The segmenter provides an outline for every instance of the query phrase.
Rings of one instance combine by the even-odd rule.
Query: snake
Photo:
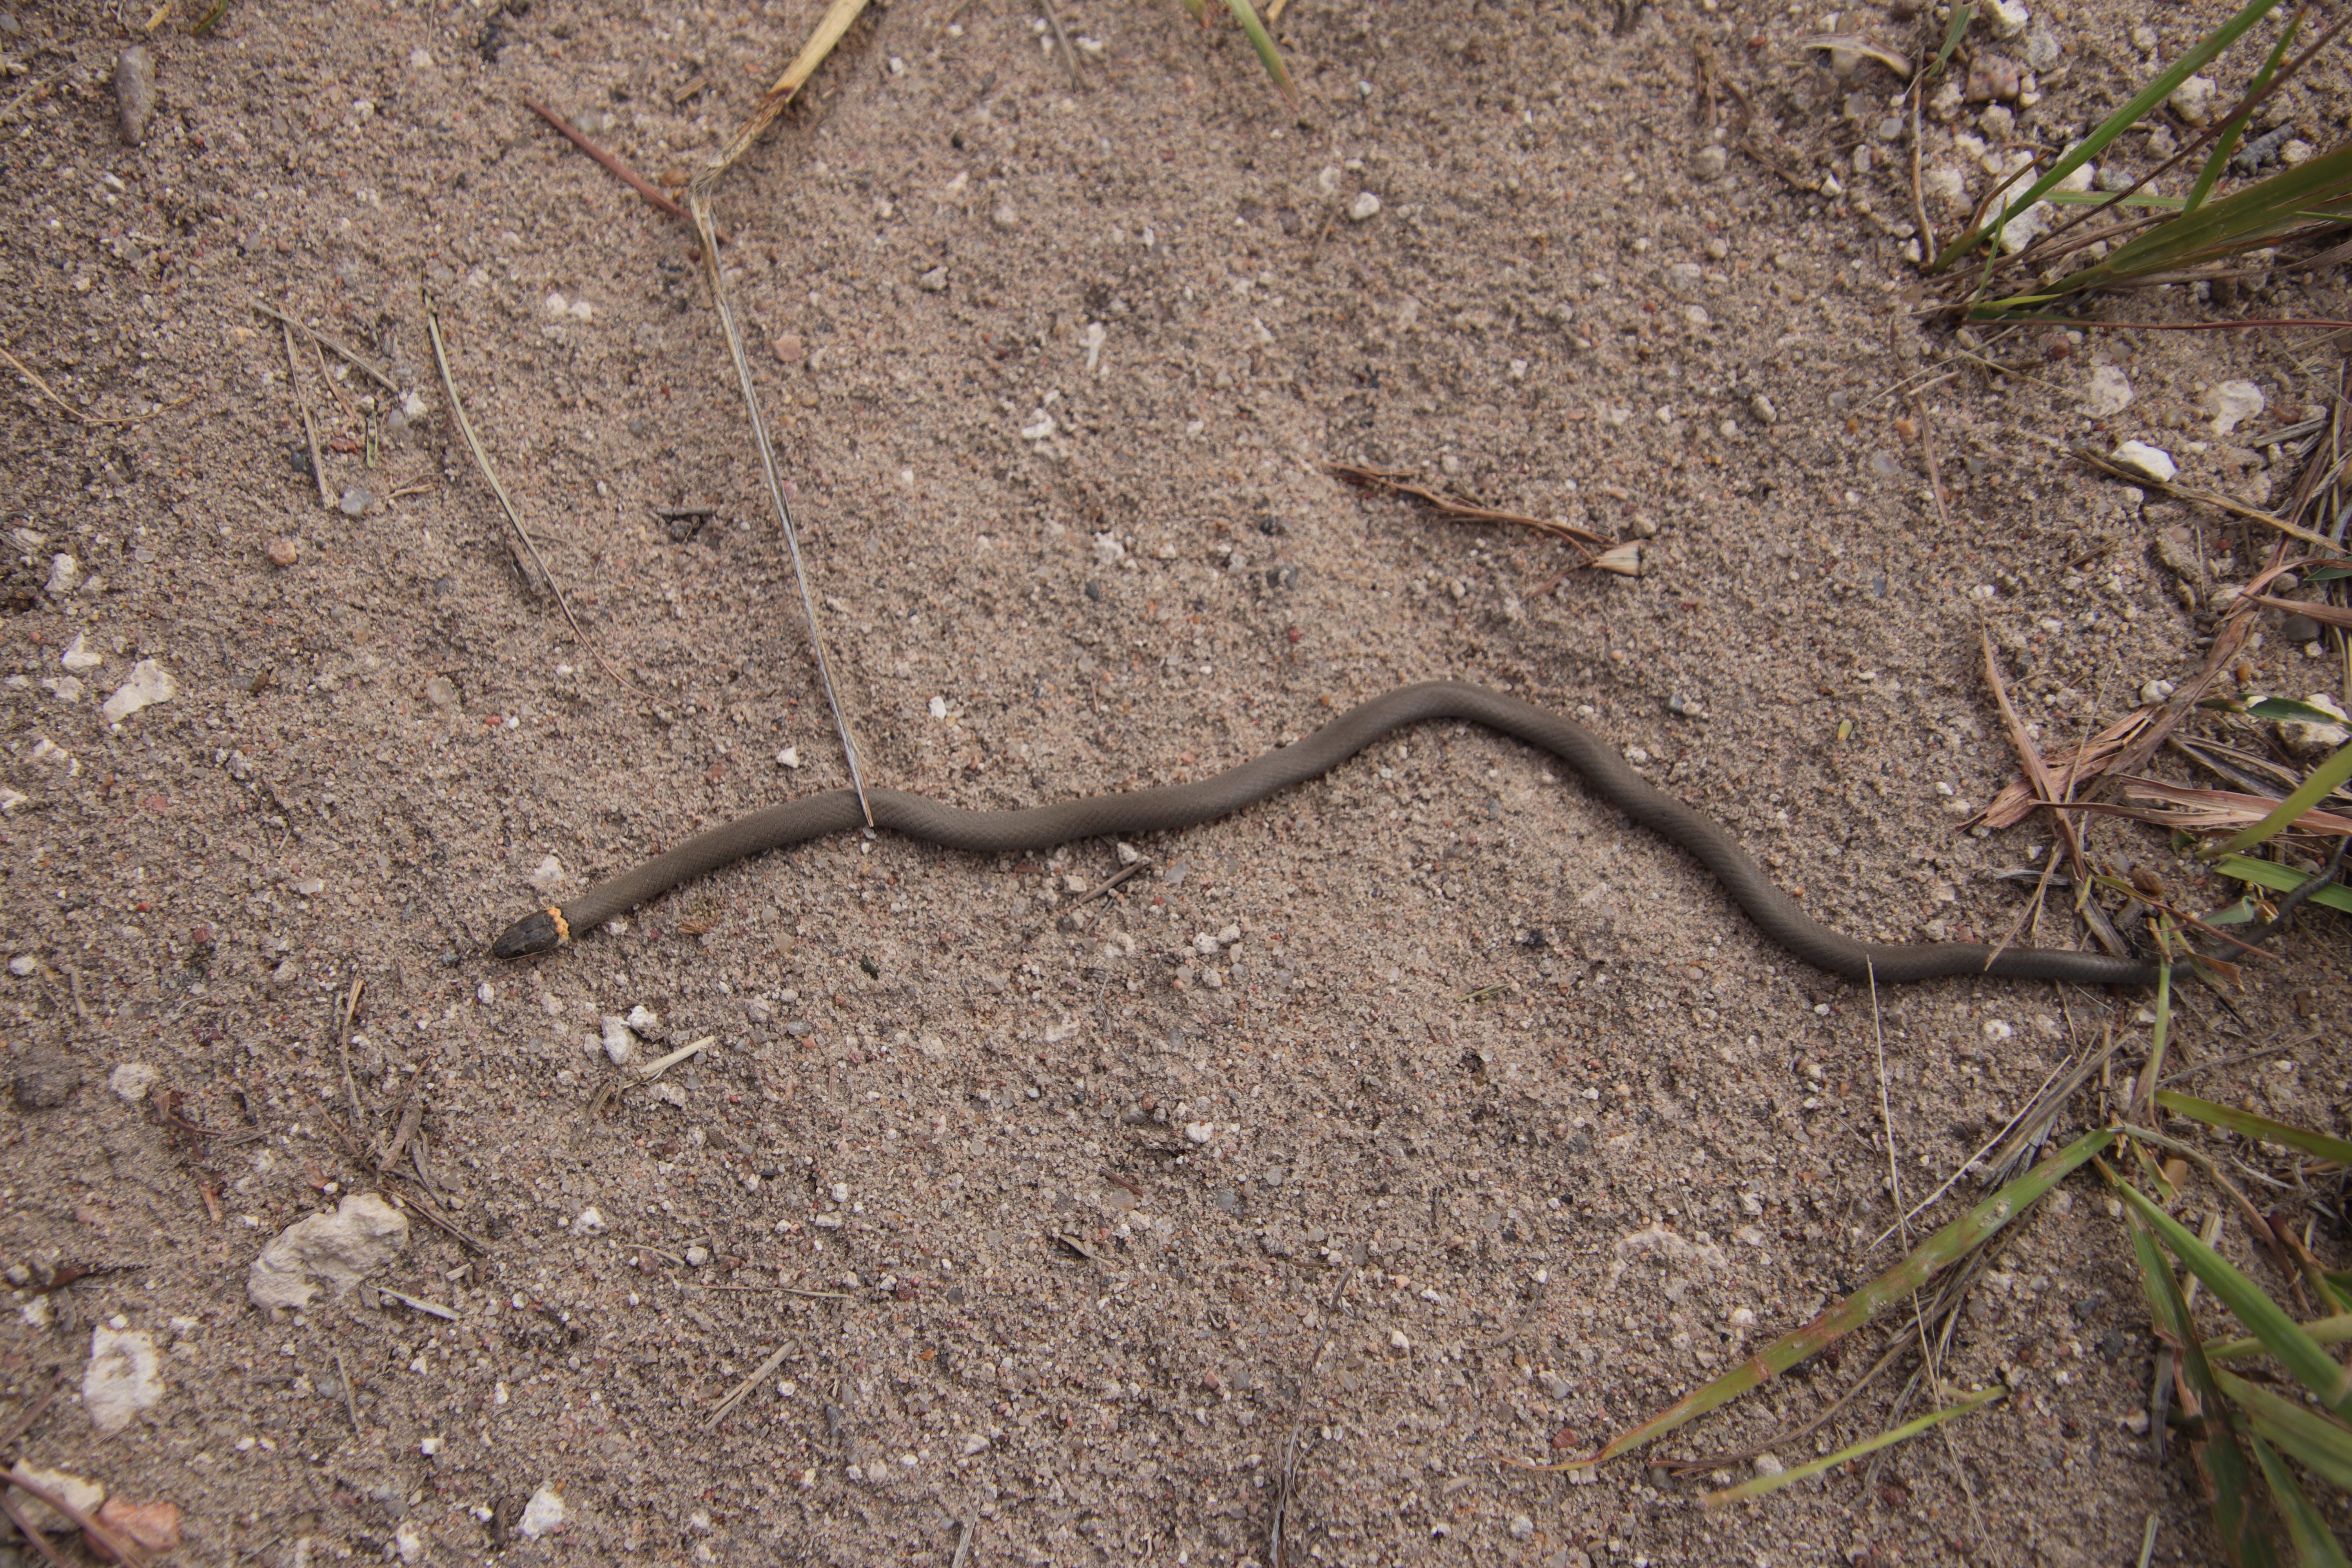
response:
[[[912,793],[870,788],[871,826],[954,849],[982,853],[1036,850],[1087,838],[1177,831],[1233,814],[1328,773],[1396,730],[1440,721],[1465,721],[1507,735],[1560,760],[1619,812],[1697,859],[1769,941],[1811,966],[1854,981],[1902,983],[1971,975],[2123,985],[2155,984],[2156,964],[2097,952],[1964,942],[1885,943],[1859,941],[1812,919],[1718,823],[1647,781],[1599,734],[1562,714],[1471,683],[1439,681],[1403,686],[1360,704],[1307,736],[1226,771],[1195,782],[1090,796],[1030,808],[971,811]],[[494,957],[509,959],[547,952],[688,881],[750,856],[869,825],[857,793],[840,788],[787,801],[730,821],[593,886],[570,901],[539,910],[509,925],[490,948]]]

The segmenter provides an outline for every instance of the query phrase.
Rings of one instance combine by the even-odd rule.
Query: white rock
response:
[[[1185,1137],[1195,1145],[1205,1145],[1213,1138],[1215,1130],[1212,1122],[1191,1122],[1184,1127]]]
[[[104,1485],[64,1471],[51,1469],[18,1461],[10,1473],[36,1484],[87,1514],[95,1514],[107,1496]],[[16,1499],[30,1524],[46,1534],[68,1533],[79,1527],[44,1503],[20,1492]]]
[[[1986,1021],[1981,1027],[1983,1037],[1990,1041],[1997,1042],[2009,1040],[2014,1037],[2015,1031],[2014,1026],[2006,1021],[1995,1019]]]
[[[1092,542],[1097,564],[1107,567],[1118,566],[1126,557],[1128,552],[1123,543],[1114,532],[1101,532],[1093,535]]]
[[[45,591],[51,598],[60,598],[70,594],[81,580],[79,563],[72,554],[60,552],[53,556],[50,573],[45,585]]]
[[[63,701],[69,703],[79,702],[84,694],[84,685],[77,677],[63,676],[44,680],[39,683]]]
[[[13,815],[31,802],[31,797],[19,791],[5,786],[0,786],[0,816]]]
[[[2265,405],[2263,395],[2255,384],[2242,379],[2222,382],[2212,388],[2205,400],[2213,412],[2211,428],[2217,436],[2227,436],[2246,419],[2262,413]]]
[[[2348,720],[2344,708],[2331,694],[2313,693],[2303,700],[2306,705],[2336,716],[2340,722],[2333,723],[2297,720],[2283,721],[2278,727],[2281,741],[2292,751],[2303,754],[2331,752],[2352,741],[2352,720]]]
[[[31,953],[16,954],[11,958],[7,966],[10,975],[19,978],[29,977],[40,969],[39,960]]]
[[[2215,86],[2213,80],[2202,76],[2192,76],[2181,83],[2169,97],[2169,104],[2186,123],[2193,127],[2201,127],[2209,123]]]
[[[2032,14],[2029,8],[2016,0],[1986,0],[1985,18],[1995,37],[2005,41],[2015,38],[2023,33],[2031,22]]]
[[[1360,222],[1367,221],[1377,215],[1381,209],[1381,200],[1373,193],[1367,191],[1358,193],[1348,208],[1348,215],[1351,221]]]
[[[169,700],[177,695],[178,689],[173,677],[154,659],[142,659],[134,666],[129,679],[103,704],[101,712],[107,721],[116,722],[150,706]]]
[[[411,50],[407,58],[409,67],[414,69],[424,70],[435,68],[435,59],[428,48],[418,45]]]
[[[625,1066],[635,1058],[639,1042],[625,1018],[606,1015],[602,1020],[602,1044],[608,1060],[615,1067]]]
[[[2009,218],[2000,231],[1999,241],[2000,249],[2007,254],[2017,254],[2048,231],[2057,217],[2056,208],[2048,201],[2038,201],[2022,212]]]
[[[156,1348],[148,1333],[100,1325],[92,1333],[90,1358],[82,1379],[81,1393],[86,1414],[101,1436],[113,1436],[159,1402],[163,1393]]]
[[[562,292],[551,292],[544,300],[544,307],[548,314],[552,317],[562,317],[568,313],[570,302]]]
[[[779,751],[774,761],[783,767],[795,770],[802,766],[802,761],[795,746],[788,746]]]
[[[936,720],[945,720],[948,716],[948,705],[943,696],[934,695],[929,700],[928,710],[929,716]]]
[[[535,1540],[541,1538],[562,1528],[566,1521],[567,1515],[561,1488],[553,1483],[541,1485],[527,1502],[520,1522],[520,1530],[526,1538]]]
[[[1042,441],[1053,436],[1059,427],[1051,415],[1041,408],[1033,412],[1029,422],[1021,427],[1020,434],[1025,439],[1033,441]]]
[[[287,1227],[262,1250],[248,1270],[248,1297],[262,1310],[307,1307],[315,1299],[321,1284],[331,1287],[339,1299],[362,1279],[385,1267],[404,1249],[408,1237],[407,1216],[376,1194],[355,1194],[345,1196],[333,1215],[315,1214]]]
[[[1783,1473],[1785,1467],[1776,1456],[1769,1452],[1756,1454],[1752,1462],[1755,1472],[1759,1476],[1776,1476]]]
[[[60,661],[64,668],[77,674],[84,673],[103,664],[103,656],[89,649],[86,645],[86,634],[77,636],[73,642],[61,655]]]
[[[2145,705],[2153,707],[2160,705],[2167,701],[2175,694],[2177,688],[2173,681],[2158,679],[2145,683],[2139,692],[2140,700]]]
[[[2095,417],[2105,417],[2120,412],[2133,402],[2135,393],[2127,375],[2120,366],[2105,364],[2094,368],[2088,387],[2079,400],[2084,412]]]
[[[2118,466],[2161,483],[2169,483],[2179,473],[2178,465],[2168,452],[2138,440],[2129,440],[2119,445],[2111,456],[2111,460]]]
[[[976,1432],[968,1435],[962,1441],[961,1451],[963,1457],[972,1457],[988,1450],[991,1440],[985,1436]]]
[[[399,1561],[404,1564],[415,1564],[423,1560],[425,1551],[425,1543],[414,1524],[404,1521],[394,1531],[393,1545]]]
[[[631,1029],[641,1033],[657,1029],[661,1024],[660,1016],[640,1004],[632,1006],[625,1021]]]
[[[565,873],[560,859],[552,854],[548,854],[529,876],[530,884],[543,896],[551,896],[563,884]]]
[[[117,1096],[127,1102],[135,1103],[144,1100],[159,1076],[159,1069],[151,1064],[140,1062],[124,1062],[117,1066],[109,1077],[110,1087]]]
[[[1525,1540],[1531,1538],[1535,1531],[1535,1525],[1531,1516],[1522,1513],[1513,1516],[1508,1524],[1508,1532],[1515,1540]]]
[[[604,1234],[608,1227],[607,1223],[598,1208],[593,1205],[583,1208],[572,1223],[572,1229],[574,1235],[594,1236]]]

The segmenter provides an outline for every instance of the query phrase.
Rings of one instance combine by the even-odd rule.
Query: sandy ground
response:
[[[156,27],[157,113],[126,148],[111,79],[144,4],[21,5],[0,26],[0,340],[70,407],[12,382],[1,409],[6,932],[3,1415],[63,1386],[17,1452],[185,1514],[181,1562],[939,1562],[1265,1563],[1285,1466],[1293,1562],[2105,1563],[2210,1558],[2191,1474],[2137,1435],[2151,1352],[2120,1228],[2086,1177],[2010,1239],[1948,1368],[2016,1397],[1858,1473],[1729,1512],[1631,1459],[1582,1484],[1521,1464],[1584,1451],[1899,1257],[1888,1152],[1907,1205],[1949,1174],[2063,1058],[2118,1030],[2117,1084],[2145,1052],[2147,998],[2018,983],[1934,983],[1873,999],[1768,947],[1701,873],[1519,745],[1452,726],[1419,731],[1244,816],[1136,846],[1146,871],[1064,920],[1121,861],[1107,843],[1003,860],[842,837],[734,868],[539,962],[482,956],[507,920],[735,813],[845,781],[693,247],[521,107],[535,95],[654,178],[698,165],[806,35],[812,6],[233,3],[209,37]],[[1914,404],[1889,389],[1963,345],[1906,313],[1908,153],[1880,138],[1893,79],[1836,79],[1793,46],[1824,18],[1745,6],[1294,5],[1283,35],[1305,109],[1286,112],[1240,38],[1153,0],[1059,0],[1082,82],[1029,7],[877,1],[799,109],[721,189],[727,257],[853,711],[878,781],[990,807],[1202,775],[1406,680],[1462,677],[1586,716],[1663,784],[1727,821],[1825,920],[1890,941],[2009,930],[2041,823],[1980,839],[1960,826],[2015,771],[1977,656],[1990,629],[2045,742],[2065,745],[2197,665],[2197,616],[2150,544],[2189,521],[2221,583],[2248,567],[2243,536],[2065,464],[2073,440],[2164,444],[2195,482],[2269,497],[2266,437],[2330,395],[2341,354],[2315,333],[1983,337]],[[2206,1074],[2201,1091],[2335,1130],[2346,1089],[2344,928],[2326,917],[2231,1005],[2184,998],[2188,1060],[2309,1036],[2293,1054]],[[2051,62],[2010,136],[2053,146],[2223,13],[2189,5],[2137,47],[2138,10],[2049,4],[2007,55]],[[411,1208],[408,1247],[366,1289],[272,1318],[247,1301],[247,1265],[290,1222],[379,1190]],[[1643,542],[1643,575],[1610,577],[1533,532],[1450,522],[1329,479],[1327,460],[1397,467],[1485,500]],[[520,578],[434,373],[419,289],[437,295],[460,390],[593,647]],[[1675,1458],[1759,1443],[1824,1407],[1885,1342],[1875,1333],[1662,1445]],[[97,1330],[154,1347],[156,1399],[106,1436],[81,1393]],[[1809,194],[1714,138],[1694,84],[1693,43],[1708,51]],[[1924,167],[1979,195],[2000,138],[1973,104],[1928,125]],[[2142,313],[2345,314],[2336,272],[2219,304],[2148,295]],[[703,1055],[613,1100],[604,1021],[637,1010],[640,1058],[710,1037]],[[2273,638],[2243,663],[2252,689],[2342,696],[2340,665]],[[262,300],[370,358],[393,389],[303,345],[299,379]],[[2347,101],[2327,67],[2279,115],[2331,145]],[[110,723],[99,705],[152,659],[177,694]],[[2109,822],[2094,843],[2181,880],[2159,834]],[[2254,382],[2266,407],[2227,436],[2210,429],[2212,387]],[[1875,1393],[1782,1460],[1875,1430]],[[1907,47],[1935,24],[1864,8],[1843,20]],[[297,392],[319,421],[330,510],[308,470]],[[2102,365],[2129,381],[2127,409],[2087,412]],[[1924,468],[1923,421],[1951,499],[1939,519]]]

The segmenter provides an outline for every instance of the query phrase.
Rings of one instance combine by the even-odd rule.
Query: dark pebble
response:
[[[1084,585],[1083,592],[1088,600],[1095,603],[1102,602],[1104,595],[1099,584],[1089,580]]]
[[[2099,1342],[2098,1349],[2101,1355],[2111,1362],[2117,1360],[2123,1355],[2126,1347],[2125,1337],[2120,1331],[2110,1331]]]
[[[1296,589],[1301,581],[1301,569],[1296,565],[1286,565],[1281,567],[1268,570],[1265,573],[1265,583],[1269,589]]]
[[[64,1105],[79,1089],[84,1077],[78,1062],[64,1052],[52,1047],[36,1047],[25,1052],[18,1059],[13,1083],[13,1096],[16,1106],[26,1112],[50,1110]]]
[[[1269,512],[1262,517],[1257,525],[1259,531],[1266,536],[1276,536],[1286,534],[1289,531],[1287,523],[1279,516]]]
[[[2281,623],[2280,635],[2285,641],[2298,645],[2312,642],[2319,637],[2321,629],[2317,622],[2308,616],[2298,614],[2289,616]]]

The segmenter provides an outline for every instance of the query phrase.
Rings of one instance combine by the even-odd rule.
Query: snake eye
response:
[[[516,921],[497,938],[489,951],[494,958],[509,959],[553,951],[561,942],[561,931],[551,911],[541,910]]]

